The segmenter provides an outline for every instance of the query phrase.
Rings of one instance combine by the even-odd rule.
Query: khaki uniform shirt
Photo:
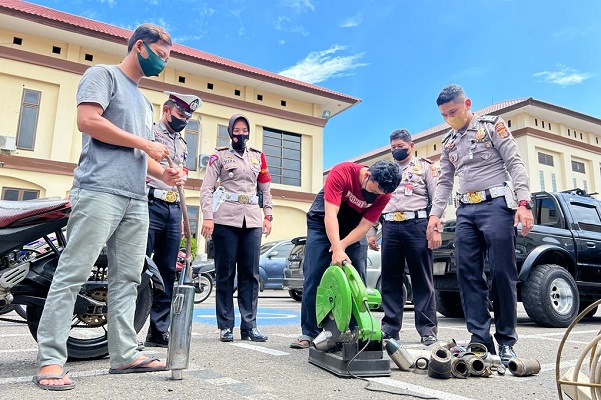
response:
[[[432,201],[435,193],[438,177],[438,172],[435,166],[425,159],[412,156],[410,160],[406,162],[396,162],[400,169],[401,177],[401,181],[399,185],[393,193],[391,199],[382,212],[387,213],[401,211],[401,212],[425,210]]]
[[[205,174],[200,193],[201,208],[204,220],[213,220],[215,224],[219,224],[237,227],[242,227],[245,220],[248,228],[263,227],[263,218],[259,204],[243,204],[236,202],[224,201],[214,214],[212,207],[212,195],[216,184],[218,180],[226,192],[240,194],[257,195],[257,179],[261,169],[261,151],[251,148],[246,148],[242,156],[230,147],[217,148],[211,156]],[[272,215],[272,200],[270,190],[270,182],[259,183],[259,189],[263,194],[263,210],[265,215]]]
[[[179,132],[172,133],[168,131],[163,122],[154,123],[153,130],[155,141],[166,145],[169,150],[169,154],[176,168],[182,168],[185,166],[187,155],[187,147],[186,143]],[[163,190],[168,190],[177,192],[177,186],[169,186],[160,179],[147,175],[146,181],[147,183],[147,187]],[[166,158],[159,163],[165,168],[169,167],[169,165]]]
[[[451,130],[443,142],[443,147],[440,162],[441,171],[431,213],[439,217],[443,214],[452,191],[454,176],[459,176],[459,193],[464,194],[469,192],[482,191],[495,187],[503,186],[505,181],[512,180],[518,201],[525,200],[530,201],[529,179],[514,138],[502,119],[495,116],[474,117],[468,128],[463,131]]]

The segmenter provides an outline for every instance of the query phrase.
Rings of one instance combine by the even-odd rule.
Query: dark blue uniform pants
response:
[[[303,265],[304,282],[303,287],[301,315],[301,322],[302,334],[311,338],[315,338],[322,330],[317,326],[316,309],[316,292],[322,277],[326,269],[330,266],[332,258],[332,254],[329,250],[331,245],[326,233],[325,226],[322,218],[307,218],[307,237]],[[365,282],[367,251],[367,245],[366,240],[362,240],[347,247],[345,251],[350,258],[352,264],[358,272],[363,282]]]
[[[514,227],[514,211],[508,208],[502,196],[483,203],[461,205],[457,211],[455,243],[457,253],[458,279],[463,308],[465,314],[468,331],[472,334],[471,341],[485,344],[491,353],[495,352],[494,344],[490,333],[491,318],[488,308],[489,289],[483,268],[485,257],[487,257],[491,280],[491,289],[490,293],[493,306],[496,332],[494,336],[498,344],[512,346],[517,340],[517,294],[516,289],[517,273],[515,249],[516,231]]]
[[[403,310],[404,306],[403,289],[405,270],[405,260],[409,269],[413,291],[413,298],[415,314],[415,325],[420,336],[437,335],[437,325],[436,310],[432,271],[432,251],[428,248],[426,235],[427,219],[416,219],[401,222],[383,221],[382,232],[381,281],[382,299],[382,307],[385,315],[382,320],[382,331],[397,339],[402,326]]]
[[[164,282],[165,291],[153,290],[153,302],[150,314],[150,324],[148,336],[159,338],[168,331],[170,322],[170,313],[172,294],[175,278],[175,271],[181,238],[181,229],[182,217],[180,203],[168,203],[161,200],[155,199],[150,201],[148,206],[149,214],[149,228],[146,254],[153,259],[157,266]]]
[[[245,227],[239,228],[225,225],[215,224],[212,238],[214,243],[216,274],[216,318],[219,329],[234,328],[235,320],[233,299],[234,281],[237,267],[238,306],[241,318],[240,330],[249,330],[256,327],[256,320],[259,286],[259,256],[262,228],[249,228]]]

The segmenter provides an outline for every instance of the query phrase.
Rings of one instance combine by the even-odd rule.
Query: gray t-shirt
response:
[[[137,149],[104,143],[82,132],[82,150],[77,167],[74,173],[74,186],[84,189],[109,193],[140,200],[147,200],[145,180],[147,172],[146,153]],[[77,94],[77,104],[92,103],[100,105],[104,111],[102,116],[123,130],[148,139],[153,139],[152,127],[153,112],[152,105],[143,95],[136,84],[115,65],[97,65],[88,69],[84,74],[79,84]]]

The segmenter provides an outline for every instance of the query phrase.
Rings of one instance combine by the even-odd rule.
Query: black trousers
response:
[[[225,225],[215,224],[212,238],[214,243],[216,275],[216,318],[219,329],[233,328],[235,324],[234,306],[233,301],[234,280],[237,268],[238,304],[241,319],[240,324],[240,330],[248,330],[256,327],[256,320],[259,286],[259,256],[262,228],[248,228],[244,226],[240,228]]]
[[[153,302],[150,314],[150,323],[148,335],[159,338],[169,330],[172,295],[175,278],[177,257],[181,239],[181,230],[182,216],[180,203],[169,203],[156,199],[149,201],[149,226],[147,248],[146,254],[153,259],[158,268],[164,282],[165,292],[158,290],[153,290]]]
[[[437,323],[432,264],[432,251],[428,249],[426,235],[427,219],[416,219],[401,222],[383,221],[382,232],[381,281],[382,297],[382,307],[385,314],[382,320],[382,331],[397,339],[402,326],[403,311],[404,307],[403,286],[406,261],[409,271],[413,292],[413,299],[415,315],[415,325],[420,336],[437,335]]]
[[[472,334],[471,341],[485,344],[491,353],[496,353],[490,332],[491,316],[488,309],[489,287],[484,272],[484,259],[488,258],[491,280],[490,294],[493,305],[495,325],[495,338],[498,344],[512,346],[517,340],[517,293],[516,289],[517,273],[515,248],[516,230],[513,225],[515,212],[507,207],[503,196],[484,203],[461,205],[457,210],[455,241],[457,256],[457,275],[468,331]]]

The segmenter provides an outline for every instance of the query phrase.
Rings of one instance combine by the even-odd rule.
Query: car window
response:
[[[294,246],[292,242],[288,242],[282,244],[274,249],[274,250],[278,252],[278,254],[275,258],[286,258],[289,256],[290,252]]]
[[[260,248],[260,255],[262,255],[266,252],[273,247],[276,242],[270,242],[263,244]]]
[[[541,196],[536,198],[535,204],[533,212],[535,219],[535,224],[553,227],[560,227],[559,225],[560,219],[559,214],[555,200],[553,198],[546,196]]]
[[[598,212],[596,207],[592,205],[588,205],[575,203],[572,203],[572,211],[574,216],[575,222],[577,222],[581,230],[585,230],[597,232],[601,232],[601,219]]]

